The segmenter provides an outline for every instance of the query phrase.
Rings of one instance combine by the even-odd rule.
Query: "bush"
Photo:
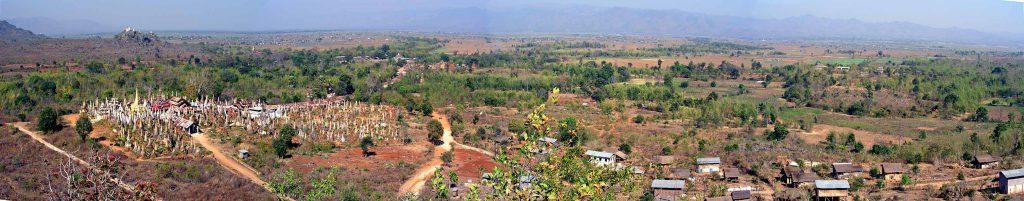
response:
[[[892,154],[892,150],[889,146],[881,144],[874,144],[868,152],[868,153],[878,155],[888,155]]]
[[[765,133],[766,137],[770,140],[780,141],[786,138],[788,134],[788,129],[780,124],[776,124],[773,130],[766,130]]]
[[[272,146],[275,151],[275,154],[280,157],[283,158],[287,156],[288,152],[292,145],[292,139],[295,133],[294,127],[288,123],[282,127],[279,131],[278,138],[273,141]]]
[[[621,143],[619,147],[619,151],[621,151],[626,154],[630,154],[631,152],[631,145],[627,143]]]
[[[42,109],[42,110],[37,118],[37,130],[44,132],[51,132],[60,130],[59,116],[56,111],[49,107],[47,107]]]
[[[82,141],[85,141],[87,136],[93,129],[92,125],[90,120],[86,114],[84,114],[80,116],[80,118],[76,121],[76,125],[75,128],[76,132],[79,136]]]
[[[637,115],[632,119],[634,123],[640,124],[644,123],[645,119],[644,116],[640,115]]]
[[[369,156],[369,149],[374,146],[374,143],[371,137],[367,136],[368,137],[363,137],[360,141],[360,148],[362,149],[364,156]]]
[[[441,155],[441,160],[446,164],[450,164],[453,160],[454,159],[454,155],[453,151],[450,150],[445,152]]]
[[[428,134],[428,139],[434,142],[440,141],[440,140],[443,135],[444,130],[443,129],[443,125],[438,120],[434,119],[429,122],[427,126]]]

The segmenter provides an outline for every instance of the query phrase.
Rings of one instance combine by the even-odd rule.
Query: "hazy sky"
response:
[[[805,15],[842,19],[856,19],[871,22],[891,22],[896,21],[911,22],[940,28],[957,27],[997,33],[1024,33],[1024,4],[1000,0],[627,0],[563,0],[555,2],[543,0],[512,0],[506,1],[484,0],[404,0],[331,1],[321,0],[179,0],[172,1],[148,0],[0,0],[0,19],[44,17],[59,20],[89,20],[116,27],[129,26],[158,30],[273,30],[296,29],[346,29],[331,21],[344,20],[369,15],[387,15],[394,12],[423,11],[462,8],[498,9],[531,6],[547,7],[584,5],[599,7],[622,7],[652,9],[666,9],[722,15],[762,18],[781,18]]]

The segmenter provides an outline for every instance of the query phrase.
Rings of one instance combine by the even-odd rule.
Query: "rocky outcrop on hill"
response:
[[[133,29],[129,27],[114,37],[117,41],[128,42],[144,44],[149,44],[161,41],[160,40],[159,37],[155,34],[151,32],[149,33],[144,33]]]

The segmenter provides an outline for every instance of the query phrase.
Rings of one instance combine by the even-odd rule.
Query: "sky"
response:
[[[1003,0],[628,0],[562,0],[555,2],[544,0],[511,0],[507,1],[485,0],[368,0],[364,1],[294,0],[180,0],[173,1],[147,0],[0,0],[0,19],[35,18],[47,18],[57,20],[87,20],[115,27],[131,26],[143,29],[166,30],[258,31],[306,29],[346,29],[344,20],[358,20],[363,16],[386,15],[399,12],[444,10],[462,8],[477,8],[491,10],[526,7],[580,6],[603,7],[621,7],[645,9],[674,10],[721,15],[773,19],[808,15],[838,19],[855,19],[870,22],[910,22],[938,28],[963,28],[995,33],[1024,33],[1024,7],[1022,3]]]

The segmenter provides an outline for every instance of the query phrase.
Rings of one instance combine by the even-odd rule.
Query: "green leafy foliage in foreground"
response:
[[[535,107],[528,117],[529,129],[516,135],[522,143],[519,147],[506,152],[502,150],[493,157],[499,165],[490,172],[491,178],[483,180],[481,186],[474,185],[468,186],[467,200],[612,200],[624,198],[638,198],[642,193],[641,183],[643,179],[636,175],[628,168],[615,168],[611,166],[598,166],[593,163],[583,154],[584,150],[578,147],[547,147],[537,142],[539,138],[556,134],[557,123],[544,113],[546,105],[557,101],[556,96],[549,96],[548,102]],[[444,182],[435,182],[435,191],[447,189]],[[545,155],[532,150],[549,149]],[[558,93],[557,88],[552,93]]]

